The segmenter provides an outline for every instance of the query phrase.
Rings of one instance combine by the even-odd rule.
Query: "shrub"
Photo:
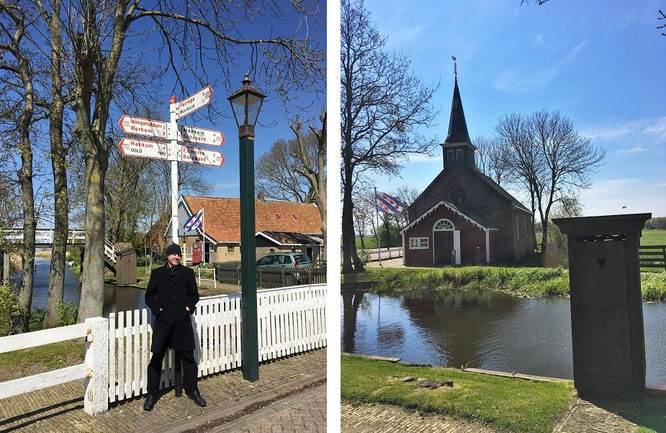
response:
[[[648,301],[666,301],[666,273],[641,273],[641,279],[642,299]]]
[[[16,288],[10,285],[0,285],[0,336],[7,335],[9,328],[9,323],[11,315],[18,311],[18,301],[16,292]]]
[[[66,326],[75,324],[77,322],[78,312],[78,307],[74,303],[70,302],[60,302],[57,307],[58,309],[58,315],[59,319],[56,326]]]

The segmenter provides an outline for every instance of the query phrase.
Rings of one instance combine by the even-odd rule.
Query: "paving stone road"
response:
[[[234,422],[227,423],[209,431],[217,433],[230,433],[234,432],[243,433],[266,432],[276,433],[307,432],[326,432],[326,385],[324,384],[276,402]]]
[[[269,409],[276,404],[274,413],[284,418],[290,411],[279,403],[289,398],[298,406],[298,394],[313,392],[312,388],[325,389],[326,377],[326,350],[318,350],[260,365],[260,379],[252,384],[243,380],[241,371],[237,370],[207,377],[199,380],[199,387],[208,404],[207,408],[199,408],[186,397],[176,398],[170,389],[157,403],[153,412],[143,412],[143,398],[134,398],[112,406],[108,412],[92,418],[83,411],[83,381],[79,380],[6,399],[0,400],[0,432],[105,432],[114,433],[149,432],[158,431],[162,433],[191,431],[202,432],[239,420],[256,411]],[[317,400],[318,407],[324,407],[323,412],[314,410],[309,416],[319,424],[319,416],[325,417],[325,394],[322,402]],[[306,413],[297,408],[303,419],[305,427]],[[292,418],[287,425],[291,428],[297,420]],[[308,426],[312,425],[307,417]]]
[[[341,429],[342,433],[403,433],[426,432],[471,433],[491,433],[495,431],[484,424],[454,419],[449,417],[434,415],[423,416],[417,413],[404,410],[398,407],[386,405],[352,405],[343,403],[341,408],[342,414],[342,420]]]

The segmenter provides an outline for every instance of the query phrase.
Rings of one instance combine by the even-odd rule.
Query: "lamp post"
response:
[[[254,172],[254,127],[265,95],[250,85],[251,81],[247,75],[242,80],[243,85],[228,98],[239,130],[240,176],[241,245],[242,319],[242,368],[244,380],[255,381],[259,380],[258,351],[257,302],[256,293],[256,258],[255,225]]]

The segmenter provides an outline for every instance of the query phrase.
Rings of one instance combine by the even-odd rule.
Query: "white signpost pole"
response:
[[[172,96],[170,100],[170,116],[169,137],[170,141],[169,150],[169,159],[171,162],[171,193],[172,213],[171,217],[172,235],[172,242],[178,244],[178,198],[178,150],[177,131],[178,133],[176,110],[177,102],[176,97]]]

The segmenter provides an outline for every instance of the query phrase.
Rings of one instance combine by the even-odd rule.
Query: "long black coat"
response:
[[[167,346],[179,351],[189,351],[195,349],[194,335],[191,323],[191,316],[199,299],[198,291],[193,270],[182,265],[178,266],[175,273],[171,276],[168,265],[152,270],[145,296],[145,302],[155,317],[151,349],[153,353],[158,352]],[[189,306],[189,313],[185,308]]]

